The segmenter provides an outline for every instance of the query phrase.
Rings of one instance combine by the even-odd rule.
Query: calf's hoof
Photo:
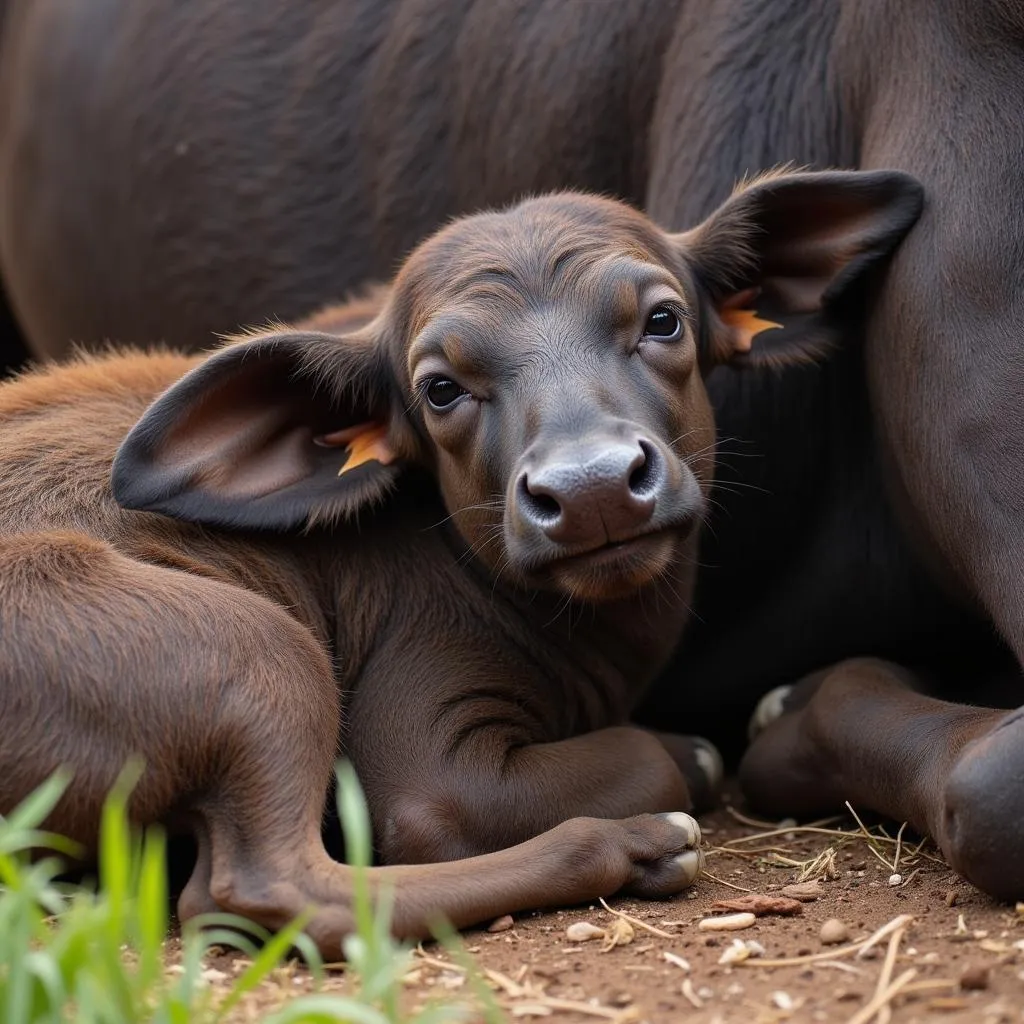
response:
[[[610,895],[620,891],[646,898],[661,898],[673,895],[694,884],[704,867],[700,828],[695,819],[683,811],[657,814],[644,814],[625,819],[576,818],[565,822],[540,838],[560,863],[550,863],[546,875],[563,879],[562,892],[552,903],[568,903]]]
[[[689,814],[682,812],[669,812],[655,815],[643,815],[623,822],[627,829],[634,830],[631,854],[632,871],[622,890],[641,897],[663,897],[673,895],[693,885],[704,870],[705,860],[700,846],[702,839],[699,823]]]
[[[980,889],[1000,900],[1013,901],[1024,899],[1024,708],[1008,714],[993,730],[966,745],[945,784],[942,821],[935,838],[951,867]]]

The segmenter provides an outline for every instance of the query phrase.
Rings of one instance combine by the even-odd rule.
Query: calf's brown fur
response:
[[[276,927],[313,904],[312,935],[329,956],[350,926],[348,870],[328,857],[318,828],[338,742],[365,785],[385,876],[397,881],[396,931],[421,935],[436,912],[461,925],[516,908],[577,901],[622,888],[654,896],[690,885],[700,869],[699,830],[688,814],[694,785],[706,785],[694,742],[630,727],[632,705],[669,657],[686,621],[696,563],[697,529],[711,480],[714,425],[700,371],[727,360],[781,363],[810,358],[830,345],[844,302],[895,246],[919,214],[920,190],[905,174],[877,172],[768,176],[739,191],[698,229],[672,236],[621,203],[575,194],[552,195],[453,223],[417,249],[378,298],[238,340],[208,357],[120,351],[34,372],[0,389],[0,707],[0,812],[63,764],[76,774],[50,825],[92,844],[103,797],[129,754],[142,753],[147,767],[131,802],[134,819],[194,830],[199,859],[180,902],[183,917],[219,907]]]

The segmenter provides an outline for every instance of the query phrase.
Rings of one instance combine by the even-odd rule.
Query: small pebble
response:
[[[766,951],[762,945],[755,940],[745,940],[734,938],[731,944],[723,953],[718,961],[718,965],[729,965],[742,962],[752,957],[764,956]]]
[[[734,939],[731,945],[727,947],[718,960],[718,965],[730,965],[742,962],[750,957],[751,953],[741,939]]]
[[[605,930],[586,921],[580,921],[570,924],[566,929],[566,936],[569,941],[576,942],[582,942],[600,938],[605,938],[606,934]]]
[[[698,929],[702,931],[726,931],[746,929],[754,925],[757,919],[753,913],[745,912],[718,917],[706,918],[699,922]]]
[[[903,876],[898,873],[894,873],[889,876],[888,882],[889,886],[893,886],[893,887],[901,885],[903,881]]]
[[[488,926],[487,931],[491,933],[496,933],[506,931],[513,927],[514,921],[511,915],[505,915],[496,919]]]
[[[620,1007],[628,1007],[633,1001],[633,997],[628,992],[620,992],[611,997],[610,1002],[613,1006]]]
[[[980,966],[973,966],[964,971],[960,978],[959,983],[961,989],[970,991],[987,989],[989,985],[990,975],[989,968]]]
[[[776,1008],[783,1011],[792,1011],[795,1006],[793,999],[784,991],[779,990],[771,993],[771,1001]]]
[[[849,928],[844,922],[836,918],[830,918],[823,923],[820,930],[820,938],[823,945],[838,945],[846,942],[849,938]]]

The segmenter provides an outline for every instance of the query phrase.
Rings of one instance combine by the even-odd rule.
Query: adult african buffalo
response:
[[[927,210],[894,262],[869,323],[858,323],[858,304],[846,307],[851,333],[864,335],[825,367],[790,371],[780,383],[721,369],[711,379],[725,462],[692,632],[682,657],[649,698],[658,719],[736,746],[738,722],[768,688],[856,655],[876,655],[913,667],[915,687],[999,705],[988,685],[1004,675],[1013,705],[1024,651],[1024,216],[1024,4],[1011,0],[885,3],[880,0],[328,0],[314,5],[161,0],[9,0],[0,68],[0,253],[7,288],[34,352],[57,356],[72,339],[207,344],[211,331],[308,311],[368,277],[385,277],[402,254],[450,214],[563,185],[608,191],[643,204],[660,223],[679,228],[702,219],[743,175],[778,163],[908,169],[927,186]],[[746,758],[746,784],[767,808],[814,811],[843,795],[934,832],[953,864],[994,893],[1024,896],[1024,720],[914,697],[893,667],[857,661],[819,674],[798,692],[818,697],[766,730]]]

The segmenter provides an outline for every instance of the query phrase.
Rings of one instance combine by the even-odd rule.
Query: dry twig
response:
[[[604,898],[600,898],[599,901],[604,909],[611,914],[621,919],[626,921],[635,927],[639,928],[659,937],[669,939],[676,939],[678,936],[660,929],[642,920],[621,911],[615,910],[608,905]]]

